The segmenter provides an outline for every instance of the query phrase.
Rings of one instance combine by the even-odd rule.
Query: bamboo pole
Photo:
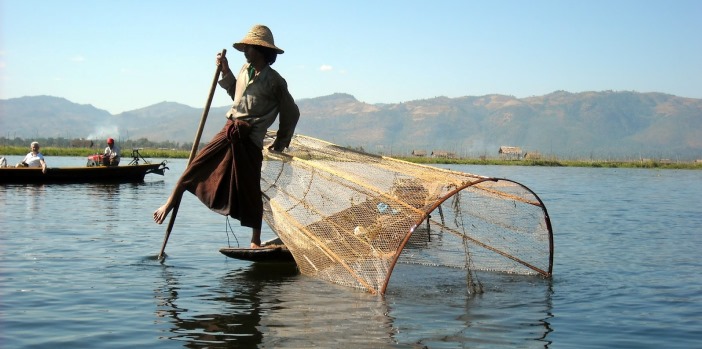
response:
[[[221,71],[221,65],[217,65],[216,71],[212,81],[209,93],[196,135],[186,167],[187,168],[194,158],[197,152],[201,137],[214,94]],[[177,199],[175,198],[174,206],[172,210],[168,226],[166,231],[161,249],[158,256],[159,261],[165,259],[164,252],[171,232],[173,227],[180,203],[182,195],[182,192]],[[226,49],[223,49],[220,54],[223,59],[226,54]]]

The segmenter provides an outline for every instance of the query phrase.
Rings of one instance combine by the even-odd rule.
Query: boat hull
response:
[[[294,263],[294,258],[289,250],[284,246],[280,246],[276,247],[248,248],[220,248],[219,252],[228,257],[243,260],[258,262],[289,262]]]
[[[258,262],[294,263],[295,261],[293,256],[289,249],[285,246],[280,238],[275,238],[270,240],[265,241],[261,244],[261,248],[236,248],[228,247],[220,248],[219,252],[228,257],[243,260]]]
[[[165,169],[165,162],[160,163],[106,167],[107,166],[84,167],[47,168],[46,174],[42,172],[41,168],[15,168],[11,167],[5,168],[0,168],[0,184],[33,184],[56,183],[120,183],[143,182],[146,174],[150,173],[154,173],[162,175]]]

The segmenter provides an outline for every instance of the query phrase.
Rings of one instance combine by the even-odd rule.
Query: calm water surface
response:
[[[463,272],[433,267],[399,266],[393,274],[386,297],[378,297],[297,274],[294,266],[245,262],[224,257],[216,251],[223,246],[246,246],[251,233],[231,220],[232,234],[224,217],[207,211],[190,193],[185,196],[166,250],[168,257],[163,264],[156,260],[166,227],[152,223],[151,213],[166,200],[186,161],[173,160],[165,177],[148,175],[145,183],[114,185],[0,185],[0,348],[218,348],[222,347],[319,348],[696,348],[702,347],[702,233],[702,171],[483,166],[445,166],[456,170],[517,180],[535,191],[547,206],[555,231],[555,262],[553,279],[507,275],[478,274],[487,292],[476,296],[467,294]],[[47,157],[50,166],[84,165],[83,158]],[[274,236],[270,230],[264,231],[264,239]]]

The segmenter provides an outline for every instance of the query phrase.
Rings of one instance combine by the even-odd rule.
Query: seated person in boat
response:
[[[120,159],[120,148],[114,144],[114,138],[107,138],[107,146],[104,151],[104,154],[102,159],[103,165],[108,166],[118,166]]]
[[[40,146],[38,142],[35,141],[31,143],[30,149],[31,150],[20,163],[17,164],[16,167],[41,167],[43,173],[46,173],[47,166],[43,154],[39,153]]]

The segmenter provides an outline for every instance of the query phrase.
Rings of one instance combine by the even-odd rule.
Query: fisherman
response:
[[[116,146],[113,138],[107,138],[107,146],[104,151],[103,157],[102,159],[103,165],[108,166],[118,166],[121,158],[120,151],[120,147]]]
[[[254,25],[242,40],[233,44],[234,48],[244,53],[247,62],[236,75],[231,71],[226,58],[218,54],[215,63],[221,67],[221,79],[218,84],[224,88],[233,100],[233,105],[226,115],[228,120],[219,133],[199,152],[179,179],[166,203],[153,213],[154,222],[161,224],[175,206],[179,204],[182,195],[186,190],[194,194],[212,211],[238,219],[242,226],[252,227],[251,248],[261,248],[261,234],[263,203],[260,182],[263,157],[263,140],[268,129],[279,115],[279,126],[276,137],[269,150],[281,152],[289,145],[299,118],[299,109],[289,91],[285,79],[276,71],[270,67],[284,51],[274,44],[273,34],[267,26]]]

